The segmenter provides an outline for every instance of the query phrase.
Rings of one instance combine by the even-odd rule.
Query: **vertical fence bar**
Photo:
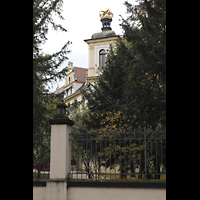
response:
[[[91,178],[94,178],[94,171],[93,173],[94,165],[93,160],[92,147],[92,134],[91,132],[90,136],[89,140],[90,138],[91,148],[91,157],[89,161],[90,164],[91,162]]]
[[[88,143],[89,139],[87,138],[89,138],[89,134],[87,133],[84,135],[86,136],[85,141],[86,154],[84,155],[85,157],[84,164],[85,162],[85,167],[87,174],[87,179],[90,179],[91,175],[90,174],[88,162],[89,156],[90,158],[89,149],[88,151],[89,147],[89,144],[88,146],[89,142]]]
[[[98,166],[99,166],[97,152],[97,141],[99,140],[96,139],[96,156],[95,156],[97,160],[95,164],[96,164],[96,169],[95,174],[97,180],[98,178],[98,174],[97,176],[98,170]],[[97,132],[96,134],[96,138],[97,138]],[[94,141],[95,141],[95,140],[94,139]]]
[[[102,150],[102,142],[101,141],[102,139],[100,134],[100,173],[99,171],[101,180],[102,178],[101,172],[102,160],[101,156]]]
[[[145,178],[143,179],[147,179],[147,157],[146,153],[147,155],[146,148],[146,127],[144,127],[144,150],[145,164]]]
[[[130,131],[129,133],[129,170],[131,174],[130,177],[131,180],[132,173],[131,160],[131,141],[130,143],[131,139],[131,133]],[[130,130],[130,129],[129,127],[129,132]]]
[[[153,141],[152,137],[154,136],[151,134],[151,138],[149,137],[150,142],[151,141],[151,162],[153,159],[152,155],[153,149],[152,151],[153,146],[153,142],[152,141]],[[150,177],[153,177],[153,173],[152,172],[154,171],[151,172],[152,176]],[[154,166],[153,166],[151,170],[152,170]],[[155,165],[154,162],[153,165]]]
[[[44,165],[43,170],[43,178],[45,179],[46,170],[45,165],[45,149],[46,151],[45,146],[46,146],[45,143],[45,134],[42,138],[43,146],[43,156],[44,154],[43,163],[43,167]],[[42,171],[42,170],[41,169],[41,171]]]
[[[81,155],[82,153],[81,158],[81,179],[82,181],[82,177],[83,171],[82,173],[83,163],[83,140],[82,138],[81,145]]]
[[[158,140],[157,139],[158,135],[157,137],[157,132],[155,132],[155,136],[156,148],[156,178],[158,175],[158,157],[157,159],[158,154],[157,147],[158,147],[157,142]]]
[[[110,180],[111,178],[111,152],[112,154],[111,148],[112,144],[111,146],[111,136],[109,136],[110,138]]]
[[[114,163],[115,169],[115,180],[116,178],[116,165],[117,167],[116,162],[116,142],[117,138],[116,140],[117,134],[118,133],[113,134],[115,135],[115,165]]]
[[[105,173],[104,177],[106,180],[106,163],[107,159],[106,156],[107,152],[106,143],[106,133],[104,133],[105,135],[105,149],[104,147],[105,151]]]
[[[156,131],[150,132],[144,125],[144,129],[135,130],[127,132],[113,132],[91,133],[85,133],[74,135],[72,133],[70,139],[73,144],[71,143],[73,161],[77,161],[76,166],[81,163],[81,168],[79,172],[79,166],[75,171],[73,166],[70,174],[72,178],[85,179],[119,179],[132,179],[132,176],[135,176],[135,179],[139,178],[144,180],[152,178],[159,178],[164,179],[164,173],[162,168],[165,163],[165,140],[164,142],[165,136],[160,134],[162,134],[162,131]],[[139,167],[139,174],[136,168],[136,167]],[[82,159],[78,162],[79,158]],[[44,162],[43,160],[40,162]],[[162,171],[158,170],[161,169]]]
[[[121,146],[122,148],[121,143],[121,137],[122,133],[121,133],[119,138],[119,142],[120,152],[120,180],[122,177],[122,168],[121,155],[121,149],[122,151]]]
[[[160,167],[162,171],[160,176],[161,178],[162,180],[163,178],[163,166],[162,162],[163,164],[162,159],[162,132],[161,135],[161,162]]]
[[[76,165],[75,163],[76,169],[76,179],[78,179],[78,177],[79,173],[78,175],[79,167],[79,152],[78,154],[79,148],[78,143],[80,142],[76,141],[77,147],[75,152],[76,154],[75,153],[76,161]]]
[[[139,178],[142,177],[142,165],[141,158],[142,160],[141,147],[141,137],[140,126],[139,129],[139,134],[138,132],[139,136],[139,152],[140,156],[139,163],[140,166],[139,171]]]
[[[126,133],[124,133],[124,178],[125,180],[127,176],[126,171]]]
[[[136,131],[134,127],[134,161],[135,163],[133,171],[134,169],[135,180],[137,178],[136,175],[136,168],[137,164],[136,153]]]

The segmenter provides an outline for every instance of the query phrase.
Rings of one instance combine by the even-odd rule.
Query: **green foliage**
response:
[[[145,123],[154,127],[161,123],[165,125],[166,105],[166,52],[166,0],[147,1],[145,0],[140,0],[138,5],[134,6],[127,2],[125,2],[129,16],[126,20],[122,18],[121,28],[122,27],[124,31],[123,37],[118,40],[115,49],[110,46],[110,52],[107,57],[106,66],[103,70],[102,74],[98,79],[98,85],[90,84],[88,92],[85,93],[85,97],[88,101],[88,106],[91,112],[101,114],[110,111],[122,112],[126,116],[136,116],[132,124],[133,126]]]
[[[60,51],[56,52],[51,55],[45,55],[41,51],[41,47],[47,40],[47,36],[50,25],[54,30],[58,31],[58,30],[66,32],[66,29],[61,26],[53,21],[53,15],[57,15],[60,19],[64,19],[61,14],[61,10],[63,2],[62,0],[34,0],[33,3],[33,164],[38,166],[38,173],[36,178],[41,178],[41,174],[40,172],[43,167],[50,162],[50,140],[49,136],[50,130],[49,120],[55,116],[57,109],[56,107],[61,97],[58,95],[50,94],[48,89],[48,84],[58,80],[66,76],[67,69],[65,68],[61,70],[59,68],[62,63],[67,59],[66,55],[70,52],[66,49],[69,43],[69,41],[64,44]]]
[[[89,130],[89,124],[92,123],[92,119],[90,117],[90,112],[88,108],[83,104],[82,105],[82,109],[78,108],[77,105],[74,104],[67,108],[71,111],[70,114],[70,118],[73,122],[74,120],[74,124],[72,128],[72,132],[78,133],[80,132],[84,132],[88,130]]]
[[[166,0],[140,0],[138,5],[134,6],[127,2],[125,2],[129,16],[126,20],[122,18],[121,26],[124,31],[123,37],[118,40],[115,49],[110,45],[110,52],[107,57],[106,66],[102,69],[102,74],[100,75],[96,84],[90,84],[87,92],[83,93],[88,102],[88,107],[87,116],[82,120],[89,131],[92,127],[91,133],[98,133],[98,136],[92,142],[88,141],[86,144],[88,152],[80,152],[84,159],[86,171],[93,177],[89,163],[97,161],[96,166],[96,171],[98,171],[102,165],[114,169],[114,164],[119,164],[121,173],[130,171],[134,173],[134,168],[130,166],[136,166],[136,163],[140,162],[140,177],[144,170],[144,143],[139,143],[136,141],[126,141],[125,139],[123,143],[117,143],[121,136],[117,136],[115,132],[125,132],[130,128],[137,128],[145,123],[148,127],[152,127],[154,131],[160,124],[165,125],[166,121],[166,34]],[[152,144],[149,139],[146,144],[147,152],[148,173],[153,175],[155,166],[159,173],[159,167],[155,163],[161,163],[161,155],[157,153],[157,161],[155,157],[156,153],[155,149],[152,149]],[[147,129],[147,136],[154,136],[152,130]],[[109,138],[116,138],[117,142],[109,142]],[[166,148],[165,143],[163,143],[163,152]],[[166,166],[164,156],[162,162]],[[96,155],[96,157],[90,157],[90,155]],[[116,160],[110,160],[113,156]],[[97,150],[90,146],[94,147],[97,146]],[[159,147],[160,143],[155,143]],[[153,168],[150,164],[154,163]],[[156,175],[155,178],[161,177]],[[115,153],[112,149],[116,149]],[[100,141],[107,141],[102,143]],[[99,162],[102,159],[102,163]]]
[[[42,178],[41,173],[40,173],[43,167],[50,163],[50,134],[34,134],[33,137],[33,168],[37,168],[38,172],[33,174],[35,180],[35,178],[40,179]]]
[[[59,24],[56,24],[53,19],[53,15],[57,16],[63,20],[61,13],[61,9],[63,4],[63,0],[34,0],[33,3],[33,133],[41,133],[48,132],[49,128],[48,119],[54,115],[55,105],[59,98],[58,96],[51,94],[47,88],[48,84],[54,81],[60,80],[61,78],[65,77],[67,71],[66,67],[61,70],[59,68],[62,63],[67,59],[68,59],[66,55],[70,52],[66,48],[71,43],[68,41],[65,43],[59,52],[56,52],[51,55],[44,55],[41,51],[41,45],[47,41],[47,36],[49,28],[52,26],[53,30],[59,31],[58,30],[66,32],[66,29]]]

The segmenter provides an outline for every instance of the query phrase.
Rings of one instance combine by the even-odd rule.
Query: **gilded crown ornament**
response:
[[[99,13],[100,19],[108,18],[112,19],[113,17],[113,13],[109,11],[111,10],[109,9],[108,9],[104,11],[102,9]]]

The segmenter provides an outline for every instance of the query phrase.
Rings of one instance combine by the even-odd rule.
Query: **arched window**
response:
[[[68,84],[70,84],[71,80],[70,82],[70,78],[69,76],[69,80]]]
[[[101,67],[105,67],[106,56],[106,52],[103,48],[101,51],[100,49],[99,56],[99,66]]]

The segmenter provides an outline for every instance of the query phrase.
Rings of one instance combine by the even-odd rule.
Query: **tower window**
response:
[[[101,51],[100,49],[99,56],[99,66],[101,67],[105,67],[106,57],[106,52],[103,48]]]

